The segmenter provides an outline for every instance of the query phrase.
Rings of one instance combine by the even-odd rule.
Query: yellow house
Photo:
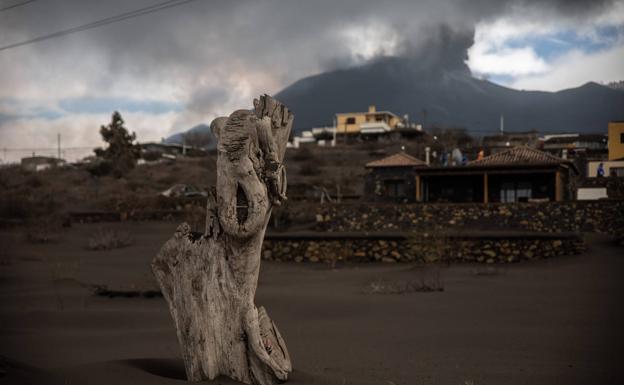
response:
[[[609,160],[617,160],[624,159],[624,120],[619,122],[609,122],[608,127],[608,144]]]
[[[390,131],[396,129],[401,122],[401,118],[395,114],[389,111],[376,111],[376,106],[370,105],[367,112],[337,113],[336,116],[336,132],[339,134],[359,134],[368,131],[376,133],[386,131]]]

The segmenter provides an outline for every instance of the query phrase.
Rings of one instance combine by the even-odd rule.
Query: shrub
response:
[[[134,239],[128,234],[119,232],[113,229],[101,228],[89,237],[88,248],[90,250],[107,250],[126,247],[131,245],[134,243]]]
[[[87,170],[92,176],[97,177],[107,176],[111,174],[113,169],[111,161],[102,160],[98,160],[88,166]]]
[[[7,194],[0,194],[0,217],[4,218],[17,219],[23,219],[27,217],[30,213],[31,209],[31,204],[24,195],[12,192]]]
[[[147,161],[156,161],[160,159],[161,157],[161,153],[156,151],[148,151],[142,154],[142,158]]]
[[[36,175],[32,175],[26,179],[25,184],[30,187],[33,188],[38,188],[42,186],[43,185],[43,181],[40,176]]]
[[[57,221],[50,217],[48,218],[43,218],[34,220],[26,227],[26,239],[29,243],[38,244],[46,244],[56,242],[60,239],[60,225]]]
[[[417,292],[440,292],[444,290],[444,287],[438,275],[438,279],[427,281],[424,278],[419,281],[416,280],[392,282],[379,280],[369,283],[365,290],[366,294],[403,294]]]

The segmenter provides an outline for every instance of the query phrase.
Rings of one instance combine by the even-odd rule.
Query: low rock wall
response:
[[[581,235],[568,233],[552,234],[483,234],[461,235],[414,236],[408,235],[385,236],[363,235],[358,237],[342,235],[336,232],[331,238],[321,233],[316,236],[284,236],[274,237],[269,234],[265,239],[262,257],[266,260],[323,263],[333,264],[339,262],[461,262],[508,263],[580,253],[586,248]]]
[[[422,232],[465,228],[473,230],[493,230],[498,229],[543,232],[594,232],[620,234],[624,231],[624,200],[597,201],[481,204],[466,203],[462,204],[345,204],[319,206],[317,210],[315,227],[317,231],[342,232],[347,231],[399,231]]]

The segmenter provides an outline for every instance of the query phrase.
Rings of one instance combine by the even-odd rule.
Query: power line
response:
[[[31,3],[36,1],[38,0],[27,0],[25,1],[1,8],[0,7],[0,12],[1,12],[15,8]]]
[[[34,152],[45,151],[57,151],[58,148],[52,147],[41,147],[39,148],[0,148],[0,150],[8,152],[29,152],[36,151]],[[62,150],[74,151],[83,150],[92,150],[98,146],[88,146],[86,147],[63,147]]]
[[[198,0],[169,0],[164,2],[154,5],[123,13],[89,23],[34,38],[0,47],[0,51],[18,47],[74,33],[114,23],[128,19],[138,17],[147,14],[175,7]]]

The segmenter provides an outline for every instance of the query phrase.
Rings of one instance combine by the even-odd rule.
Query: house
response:
[[[604,160],[593,160],[588,162],[587,163],[587,178],[594,178],[598,177],[598,170],[601,164],[604,172],[603,177],[624,177],[624,160],[602,161]]]
[[[23,158],[21,160],[21,166],[24,170],[36,172],[36,171],[40,171],[54,167],[62,166],[66,163],[64,160],[57,158],[45,156],[40,156],[32,155],[34,156]]]
[[[587,162],[587,178],[594,178],[598,177],[598,170],[602,164],[602,176],[607,177],[624,177],[624,122],[610,122],[608,126],[608,145],[604,146],[608,148],[608,155],[597,157]]]
[[[339,135],[373,135],[386,133],[397,129],[402,123],[401,118],[395,114],[389,111],[377,111],[375,106],[371,104],[367,112],[336,113],[335,120],[336,133]]]
[[[534,130],[526,132],[509,132],[496,135],[484,136],[482,142],[483,147],[489,149],[491,154],[507,150],[510,148],[518,146],[526,146],[536,148],[539,143],[539,137],[537,131]]]
[[[544,138],[542,149],[547,152],[557,156],[567,157],[568,155],[572,155],[580,153],[585,153],[586,155],[597,156],[607,153],[607,143],[608,139],[607,135],[599,134],[569,134],[565,135],[554,135]]]
[[[608,144],[609,160],[624,160],[624,120],[619,122],[608,122]]]
[[[416,191],[417,169],[427,166],[425,162],[403,152],[400,152],[376,161],[367,163],[366,168],[370,170],[366,177],[365,186],[365,194],[369,200],[376,202],[415,202],[417,195]]]
[[[367,178],[367,197],[373,201],[395,200],[410,202],[414,201],[431,202],[518,202],[538,200],[560,201],[575,199],[572,180],[579,172],[572,162],[526,146],[519,146],[470,162],[464,166],[430,167],[425,163],[406,154],[399,157],[398,154],[367,164],[367,168],[371,169]],[[392,185],[393,181],[398,184],[393,190]]]

